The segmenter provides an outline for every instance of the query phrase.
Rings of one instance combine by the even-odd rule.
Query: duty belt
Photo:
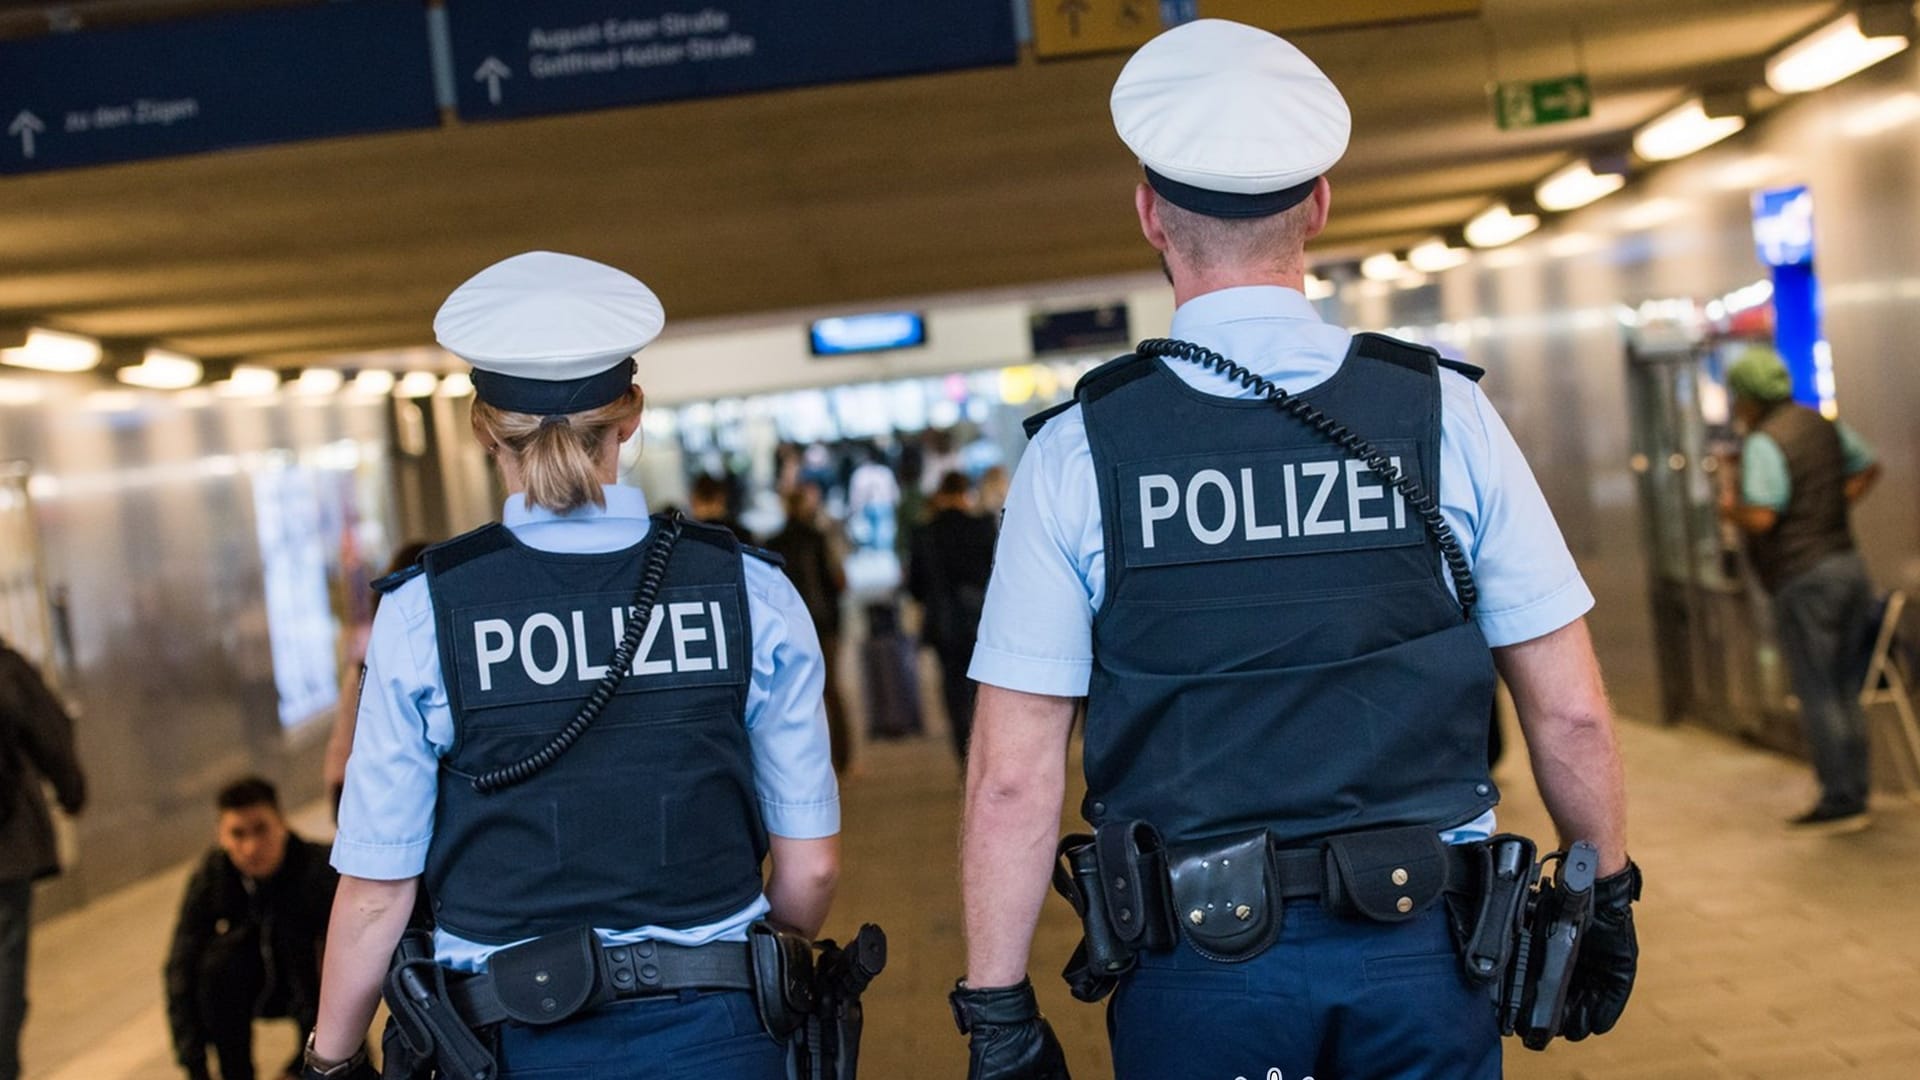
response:
[[[610,945],[603,947],[605,988],[611,991],[609,1002],[690,990],[753,990],[752,962],[745,942],[715,942],[693,948],[650,941],[627,945]],[[467,1025],[478,1028],[515,1018],[500,995],[500,980],[491,971],[448,981],[449,999]],[[565,1002],[548,995],[536,1003],[549,1012],[558,1012]],[[550,986],[553,974],[536,970],[530,974],[535,986]],[[516,974],[516,981],[524,985],[523,976]]]

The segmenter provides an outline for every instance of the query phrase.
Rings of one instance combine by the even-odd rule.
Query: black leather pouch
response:
[[[500,1003],[511,1019],[530,1025],[554,1024],[612,999],[602,972],[604,965],[599,941],[591,928],[583,927],[546,935],[493,954],[487,965]]]
[[[1281,893],[1270,854],[1268,834],[1264,829],[1182,845],[1170,845],[1166,850],[1175,921],[1191,946],[1205,958],[1225,962],[1243,961],[1259,954],[1277,939],[1283,920]]]
[[[1435,829],[1425,826],[1411,826],[1335,836],[1326,841],[1328,865],[1326,902],[1329,910],[1384,923],[1404,922],[1418,915],[1438,899],[1447,887],[1448,862],[1446,848]]]
[[[766,922],[757,922],[749,928],[749,954],[753,969],[755,1002],[763,1025],[774,1038],[786,1039],[796,1031],[815,1010],[814,952],[811,942],[800,935],[780,930]]]
[[[1094,840],[1095,885],[1100,889],[1114,941],[1126,950],[1155,950],[1171,947],[1173,940],[1164,848],[1158,830],[1144,821],[1110,823],[1096,829]]]

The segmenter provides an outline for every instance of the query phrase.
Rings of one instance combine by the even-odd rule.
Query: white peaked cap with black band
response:
[[[471,364],[477,398],[505,411],[542,415],[561,415],[593,409],[618,399],[633,384],[634,355],[660,334],[666,317],[657,295],[635,277],[612,267],[577,256],[538,251],[516,255],[489,266],[456,288],[442,304],[434,320],[435,338],[442,347]]]
[[[1344,155],[1351,132],[1351,114],[1339,90],[1301,50],[1270,32],[1226,20],[1202,19],[1165,31],[1140,48],[1124,66],[1109,100],[1116,131],[1141,162],[1151,188],[1172,204],[1208,216],[1236,218],[1269,216],[1295,206],[1310,195],[1316,182]]]

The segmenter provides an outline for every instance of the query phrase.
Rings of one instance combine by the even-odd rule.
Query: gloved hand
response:
[[[968,988],[961,982],[951,994],[950,1001],[959,1030],[970,1037],[969,1080],[1071,1080],[1061,1046],[1048,1022],[1038,1013],[1037,1000],[1029,979],[1014,986],[997,988]]]
[[[1638,867],[1630,861],[1624,870],[1595,882],[1592,919],[1578,955],[1566,1003],[1561,1036],[1577,1042],[1591,1034],[1604,1034],[1613,1028],[1623,1012],[1636,978],[1638,948],[1630,905],[1640,897],[1642,879]]]

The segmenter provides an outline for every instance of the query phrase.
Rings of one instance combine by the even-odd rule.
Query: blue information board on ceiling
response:
[[[1015,63],[1017,51],[1012,5],[1001,0],[716,0],[710,4],[625,0],[447,0],[459,116],[466,120],[489,120],[889,76]]]
[[[0,44],[0,173],[20,173],[187,154],[227,148],[359,133],[437,126],[439,120],[432,79],[425,8],[418,0],[364,0],[250,12],[131,28],[54,35]]]

